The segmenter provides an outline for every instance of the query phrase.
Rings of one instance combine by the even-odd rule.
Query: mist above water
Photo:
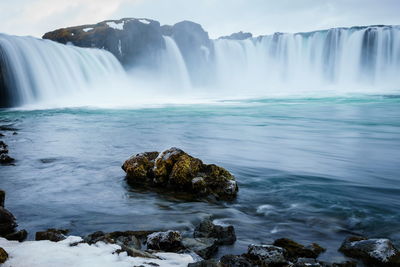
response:
[[[124,68],[112,54],[104,50],[83,48],[27,37],[0,35],[1,58],[5,71],[6,92],[1,94],[14,106],[38,105],[44,107],[71,106],[135,106],[146,105],[194,103],[237,98],[344,94],[349,93],[366,93],[393,94],[399,91],[400,78],[398,74],[400,67],[400,28],[395,26],[373,26],[347,29],[341,28],[308,33],[288,34],[277,33],[272,35],[242,40],[229,40],[221,39],[213,41],[213,51],[205,47],[200,48],[204,52],[200,60],[207,62],[206,66],[193,66],[185,59],[173,38],[164,36],[165,50],[160,54],[156,67],[136,65],[131,68]],[[201,84],[197,80],[193,81],[193,76],[201,77]]]

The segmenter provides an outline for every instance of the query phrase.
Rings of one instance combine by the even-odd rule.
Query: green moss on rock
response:
[[[219,199],[229,200],[235,198],[238,191],[238,187],[233,175],[223,168],[213,164],[209,165],[205,164],[199,159],[191,156],[180,149],[176,148],[171,148],[161,153],[155,152],[149,152],[138,154],[125,161],[122,167],[126,173],[128,182],[148,184],[159,187],[168,188],[174,190],[186,192],[196,196],[214,196]]]

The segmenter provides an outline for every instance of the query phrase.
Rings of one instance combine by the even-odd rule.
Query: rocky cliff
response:
[[[201,84],[205,82],[202,77],[209,76],[204,74],[209,74],[210,70],[208,62],[213,56],[214,52],[213,44],[209,37],[208,33],[202,28],[200,24],[188,21],[183,21],[171,26],[167,25],[161,26],[159,22],[148,19],[126,18],[118,20],[111,20],[105,21],[92,25],[85,25],[59,29],[45,34],[43,38],[48,39],[65,44],[71,44],[82,47],[88,47],[104,49],[109,51],[116,56],[125,67],[139,66],[152,66],[159,63],[160,53],[166,48],[165,41],[163,36],[169,36],[174,39],[184,59],[193,83]]]

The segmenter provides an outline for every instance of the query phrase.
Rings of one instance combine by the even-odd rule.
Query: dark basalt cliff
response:
[[[105,21],[92,25],[85,25],[59,29],[45,34],[43,38],[66,44],[70,43],[76,46],[96,48],[104,49],[114,54],[125,67],[139,66],[153,66],[159,64],[160,54],[166,47],[164,36],[170,36],[176,43],[183,56],[193,83],[198,84],[205,82],[197,73],[211,72],[208,62],[213,56],[214,52],[213,44],[209,37],[208,33],[202,28],[200,24],[188,21],[183,21],[171,26],[167,25],[161,26],[159,22],[148,19],[125,18],[118,20],[111,20]]]
[[[139,63],[153,64],[160,50],[165,48],[165,44],[162,36],[160,23],[156,21],[148,19],[143,19],[126,18],[118,20],[111,20],[105,21],[92,25],[85,25],[59,29],[45,34],[42,38],[48,39],[65,44],[71,43],[76,46],[98,48],[107,50],[113,54],[126,66]]]

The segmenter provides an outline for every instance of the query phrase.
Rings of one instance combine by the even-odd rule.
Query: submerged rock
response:
[[[321,253],[325,251],[325,249],[313,242],[310,246],[306,247],[292,240],[286,238],[282,238],[274,241],[273,245],[279,247],[284,248],[286,252],[285,253],[286,257],[292,260],[294,259],[301,258],[312,258],[314,259],[318,257]]]
[[[0,189],[0,207],[3,207],[4,209],[5,197],[5,191]]]
[[[221,167],[212,164],[208,165],[203,163],[200,159],[192,157],[183,151],[177,148],[171,148],[161,153],[157,152],[147,152],[135,155],[123,163],[122,169],[126,172],[128,182],[134,184],[142,184],[165,188],[186,192],[195,196],[214,196],[219,199],[230,200],[236,197],[238,191],[238,187],[234,177],[228,171]]]
[[[205,219],[195,228],[194,235],[195,238],[215,238],[218,245],[232,245],[236,240],[236,236],[234,227],[230,225],[231,226],[224,226],[216,225],[209,219]]]
[[[366,265],[377,266],[400,266],[400,252],[394,246],[392,242],[388,239],[368,239],[364,237],[355,236],[351,236],[346,238],[339,249],[346,256],[362,260]]]
[[[283,248],[271,245],[255,245],[253,244],[248,247],[248,251],[247,252],[246,257],[252,261],[253,265],[264,266],[283,264],[285,264],[287,261],[285,257],[285,252],[287,252]]]
[[[0,248],[0,264],[1,264],[7,261],[8,257],[8,253],[1,247]]]
[[[214,260],[204,260],[202,261],[191,263],[188,264],[188,267],[221,267],[223,266],[216,261]]]
[[[67,235],[69,231],[68,230],[54,229],[48,229],[48,230],[40,232],[36,232],[35,239],[37,241],[44,240],[48,240],[54,242],[58,242],[63,240],[66,239],[66,235]]]
[[[224,255],[220,260],[220,265],[223,267],[250,267],[254,266],[253,263],[250,262],[250,260],[243,256],[233,255]]]
[[[186,248],[194,252],[198,255],[204,259],[210,259],[218,250],[218,246],[216,243],[216,239],[212,238],[184,238],[182,241],[182,245]]]
[[[181,234],[177,231],[176,231],[168,230],[170,231],[162,232],[158,232],[151,234],[147,237],[147,247],[148,249],[165,251],[168,252],[175,252],[180,250],[184,247],[183,246],[181,242],[182,238]]]
[[[15,159],[9,156],[8,153],[8,146],[5,142],[1,141],[0,142],[0,164],[10,164],[14,162],[15,160]]]

